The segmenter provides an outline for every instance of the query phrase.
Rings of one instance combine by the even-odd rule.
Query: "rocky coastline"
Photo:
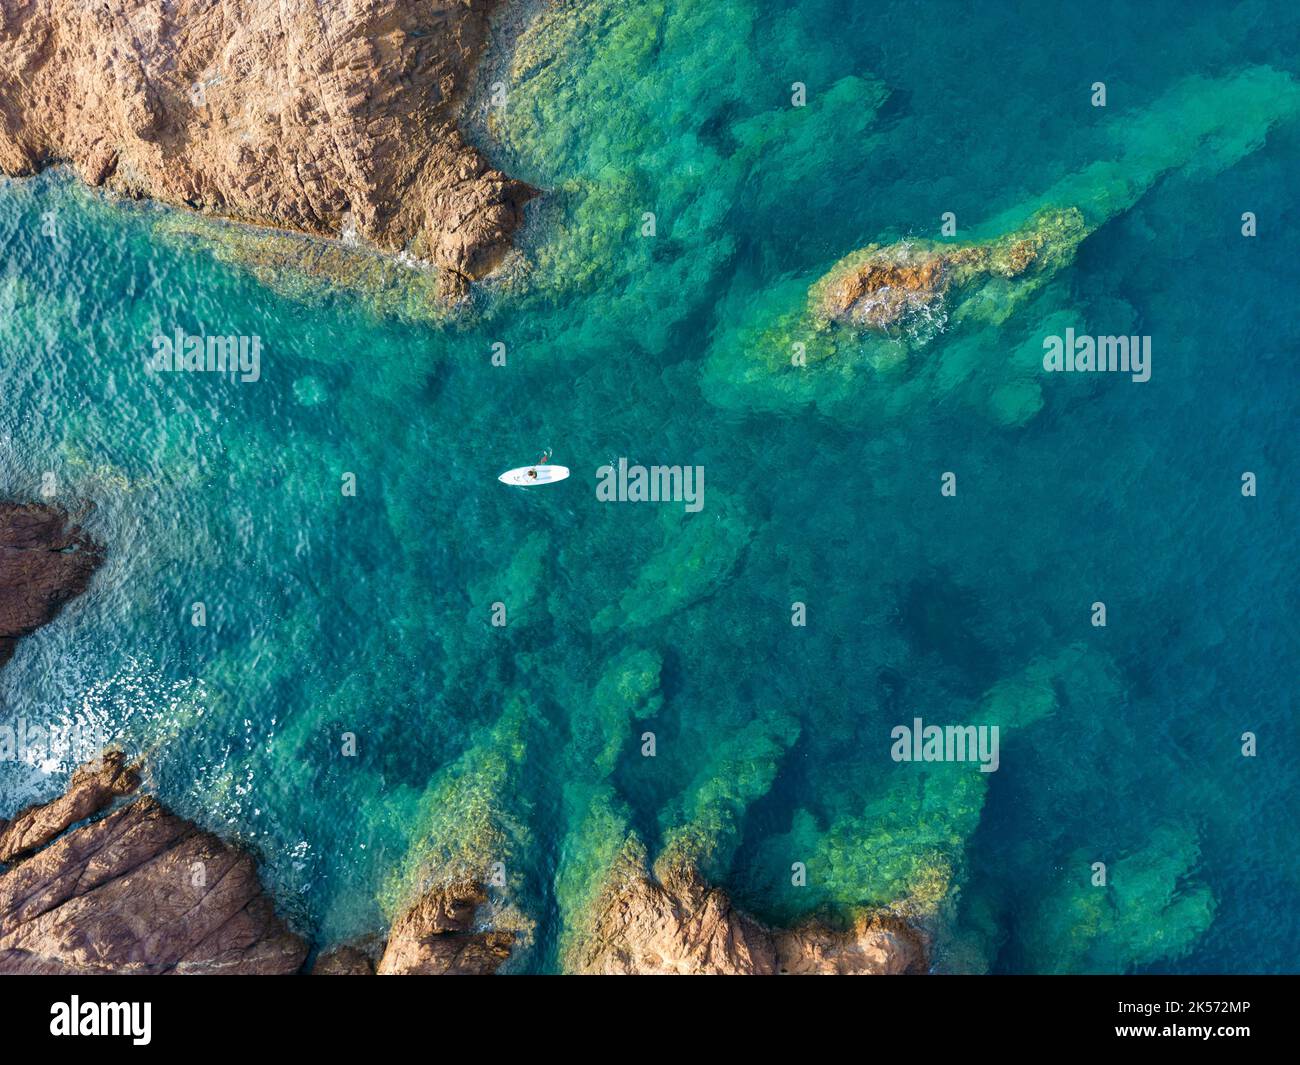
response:
[[[68,831],[75,819],[105,811],[139,785],[139,773],[114,751],[76,771],[64,797],[19,813],[0,834],[0,854],[19,859],[0,876],[0,974],[268,974],[297,972],[307,955],[307,943],[287,930],[261,886],[253,858],[171,813],[149,796],[113,807],[105,816]]]
[[[278,915],[251,854],[173,813],[151,796],[140,793],[145,768],[111,749],[76,770],[62,795],[0,820],[0,974],[289,974],[303,972],[313,947]],[[564,969],[585,974],[724,974],[917,973],[926,971],[925,938],[904,923],[882,915],[863,915],[847,930],[813,924],[790,930],[771,929],[733,906],[727,896],[684,862],[653,873],[629,856],[614,868]],[[323,948],[307,970],[314,975],[485,975],[497,972],[516,947],[516,933],[491,928],[487,892],[470,879],[428,888],[393,924],[386,938]],[[0,508],[0,660],[6,661],[16,641],[52,619],[66,602],[85,591],[104,551],[56,506],[4,502]]]
[[[0,974],[217,974],[282,975],[303,972],[312,946],[288,927],[264,889],[252,855],[170,812],[153,797],[139,794],[141,768],[111,750],[75,771],[64,794],[0,822]],[[611,879],[593,914],[588,934],[565,971],[590,975],[731,975],[920,974],[927,970],[925,937],[900,920],[865,914],[846,930],[811,924],[793,929],[771,929],[733,906],[725,892],[706,884],[694,869],[683,868],[661,878],[629,868]],[[481,927],[480,916],[488,900],[482,885],[466,882],[432,889],[394,923],[386,939],[334,946],[319,952],[308,970],[311,975],[491,975],[511,957],[515,934]]]
[[[72,0],[19,0],[0,9],[0,173],[20,177],[65,162],[89,185],[244,223],[364,244],[435,264],[444,294],[454,298],[498,266],[523,218],[522,207],[538,191],[496,169],[463,137],[459,121],[498,0],[373,0],[363,4],[318,4],[303,0],[188,0],[162,5],[139,0],[114,0],[89,6]]]

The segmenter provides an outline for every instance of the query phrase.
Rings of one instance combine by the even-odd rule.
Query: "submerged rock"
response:
[[[495,169],[461,135],[457,122],[496,0],[372,0],[364,4],[320,4],[306,0],[188,0],[162,5],[141,0],[115,0],[89,5],[70,0],[17,0],[0,17],[0,171],[12,176],[31,174],[54,162],[70,162],[87,183],[233,219],[321,236],[359,238],[387,251],[408,250],[445,270],[453,290],[494,270],[522,219],[522,205],[537,192]]]
[[[377,970],[379,975],[490,975],[508,959],[516,937],[507,931],[473,931],[477,911],[488,899],[480,884],[458,883],[428,892],[394,924]]]
[[[771,929],[735,907],[724,892],[705,883],[693,866],[673,866],[656,877],[647,872],[636,848],[628,848],[591,915],[588,931],[568,960],[571,971],[588,974],[633,975],[922,974],[927,968],[925,945],[921,935],[904,922],[884,914],[861,914],[850,929],[841,931],[813,923],[789,930]]]
[[[1096,856],[1085,848],[1074,851],[1056,872],[1053,887],[1021,915],[1019,935],[1023,969],[1038,973],[1122,973],[1158,962],[1169,963],[1186,956],[1214,922],[1218,900],[1200,872],[1201,846],[1198,830],[1190,821],[1157,824],[1144,839],[1110,864],[1105,883],[1097,883]]]
[[[65,603],[83,592],[103,558],[102,550],[73,523],[62,509],[44,504],[0,502],[0,667],[12,656],[17,639],[31,633],[54,618]]]
[[[154,799],[142,796],[97,820],[69,831],[0,875],[0,974],[281,974],[297,972],[305,960],[308,945],[285,927],[262,888],[252,856],[169,812]],[[97,813],[139,782],[118,753],[111,753],[77,771],[65,796],[19,814],[2,837],[11,852],[40,845],[75,821]]]

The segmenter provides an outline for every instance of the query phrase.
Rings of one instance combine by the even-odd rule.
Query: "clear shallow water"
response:
[[[167,239],[170,211],[107,202],[57,175],[0,185],[0,493],[29,499],[47,471],[111,552],[90,593],[21,647],[0,678],[5,718],[89,721],[149,753],[157,791],[179,811],[254,846],[285,909],[322,944],[374,931],[423,874],[499,859],[509,872],[498,901],[533,927],[517,968],[552,969],[611,853],[633,831],[651,851],[699,837],[706,871],[762,916],[781,921],[907,898],[942,932],[940,965],[960,970],[1295,970],[1298,953],[1294,690],[1297,504],[1288,487],[1295,437],[1298,269],[1285,237],[1297,214],[1297,124],[1284,87],[1249,71],[1296,72],[1298,20],[1278,5],[1073,12],[802,4],[777,14],[753,4],[594,5],[579,25],[553,15],[488,63],[512,85],[506,112],[480,115],[479,140],[500,164],[550,190],[522,242],[531,270],[479,294],[473,313],[446,323],[385,314],[347,290],[294,299],[206,252]],[[995,328],[950,323],[892,375],[855,361],[788,384],[755,371],[747,326],[801,307],[803,291],[843,255],[872,241],[936,236],[941,212],[956,212],[960,238],[997,236],[997,219],[1047,203],[1089,206],[1090,231],[1071,263]],[[1151,382],[1033,373],[1049,321],[1154,337]],[[898,766],[888,758],[890,728],[919,716],[930,722],[1001,721],[1002,768]],[[176,329],[262,337],[261,381],[145,372],[152,336]],[[705,510],[598,503],[594,470],[617,457],[706,467]],[[0,763],[0,813],[56,790],[70,766]],[[548,491],[508,492],[494,476],[549,446],[575,477]],[[1113,893],[1087,888],[1090,862],[1107,861]],[[1259,498],[1240,497],[1241,471],[1259,474]],[[1260,236],[1239,236],[1241,211],[1258,213]],[[1087,105],[1094,80],[1108,82],[1108,108]],[[808,108],[787,106],[794,80],[808,84]],[[1259,734],[1260,757],[1239,756],[1244,730]],[[789,625],[792,601],[808,603],[807,629]],[[958,472],[958,497],[939,497],[945,470]],[[809,886],[789,886],[793,861],[808,864]],[[1094,600],[1108,603],[1105,630],[1087,619]],[[657,758],[639,756],[644,730],[657,733]],[[488,624],[492,602],[508,604],[505,629]],[[657,237],[638,236],[643,211],[656,213]],[[193,602],[206,603],[208,626],[190,625]]]

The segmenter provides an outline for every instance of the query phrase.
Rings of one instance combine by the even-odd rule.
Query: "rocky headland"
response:
[[[497,0],[366,0],[362,3],[320,4],[306,0],[180,0],[171,4],[118,0],[89,5],[72,0],[16,0],[0,9],[0,172],[27,176],[55,163],[69,163],[88,184],[229,219],[323,237],[354,237],[386,252],[404,252],[437,265],[445,293],[454,296],[498,265],[535,189],[498,171],[463,137],[458,122]]]
[[[138,786],[139,776],[116,751],[79,769],[61,799],[19,813],[0,835],[0,854],[20,859],[0,876],[0,973],[45,974],[265,974],[297,972],[307,955],[307,943],[286,928],[261,886],[252,857],[173,814],[150,797],[141,797],[69,832],[75,820],[101,811]]]

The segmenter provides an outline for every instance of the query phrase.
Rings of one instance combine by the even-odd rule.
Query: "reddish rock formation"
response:
[[[0,825],[0,862],[8,863],[47,844],[72,825],[104,809],[117,797],[131,793],[140,784],[136,767],[126,767],[124,756],[119,752],[113,751],[81,767],[74,773],[65,794],[49,803],[32,806],[20,812],[6,825]]]
[[[813,924],[773,933],[777,956],[776,973],[792,975],[920,975],[927,971],[926,951],[921,935],[899,919],[881,915],[862,914],[858,916],[851,929],[841,932]]]
[[[917,974],[926,972],[925,947],[920,935],[901,921],[879,915],[862,915],[851,930],[840,932],[814,924],[791,930],[772,930],[734,907],[725,893],[704,883],[694,868],[677,868],[657,880],[631,864],[612,880],[595,913],[590,930],[570,960],[569,967],[579,973],[621,975]]]
[[[103,557],[102,550],[69,520],[65,512],[54,506],[0,502],[0,667],[12,656],[16,641],[54,618],[65,602],[83,592]]]
[[[991,292],[993,304],[1004,304],[1005,286],[985,289],[990,283],[1018,280],[1028,285],[1050,275],[1073,257],[1074,251],[1088,230],[1078,209],[1043,209],[1016,230],[990,240],[960,244],[911,239],[888,245],[871,244],[844,257],[810,289],[810,307],[816,321],[887,332],[915,317],[932,318],[941,311],[950,291],[963,289]]]
[[[908,312],[931,304],[942,296],[948,283],[946,264],[942,255],[919,256],[915,261],[896,261],[884,256],[869,259],[857,267],[839,274],[827,288],[822,306],[827,318],[882,329],[899,322]]]
[[[459,114],[496,0],[353,0],[347,4],[299,0],[99,0],[7,0],[0,12],[0,170],[14,176],[32,173],[53,162],[68,161],[88,183],[257,224],[338,237],[351,219],[360,237],[387,251],[406,249],[444,269],[454,288],[491,271],[507,249],[533,189],[491,167],[457,129]]]
[[[252,857],[167,811],[151,797],[133,800],[97,820],[66,833],[0,875],[0,974],[93,974],[102,973],[185,974],[294,973],[302,966],[308,946],[285,928],[261,886]],[[63,827],[97,800],[97,812],[136,780],[118,756],[111,755],[77,772],[67,796],[19,815],[6,832],[6,840],[20,824],[28,826],[22,847]]]
[[[394,924],[377,970],[379,975],[490,975],[509,957],[514,938],[509,932],[472,931],[476,910],[487,901],[484,891],[477,884],[458,884],[428,893]]]

